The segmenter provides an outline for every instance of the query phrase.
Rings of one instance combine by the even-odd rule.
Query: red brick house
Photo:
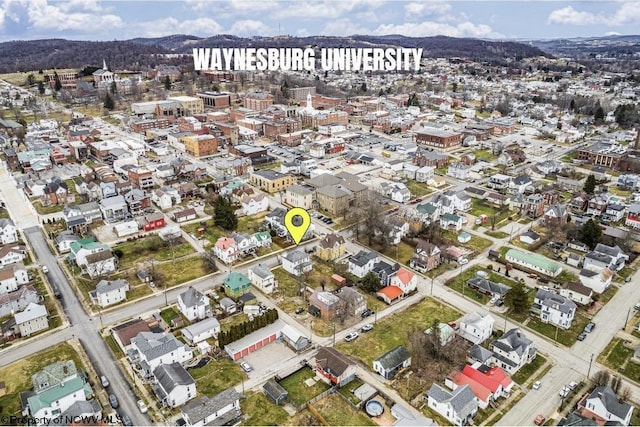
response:
[[[317,376],[327,383],[331,385],[343,386],[347,384],[355,378],[356,370],[356,364],[345,355],[334,348],[330,347],[322,347],[315,356],[315,369]]]

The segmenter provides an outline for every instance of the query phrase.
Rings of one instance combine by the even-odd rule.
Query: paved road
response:
[[[110,357],[104,357],[110,354],[110,350],[99,334],[100,324],[88,317],[69,284],[55,257],[51,253],[41,229],[37,226],[23,230],[26,238],[34,252],[39,263],[49,268],[48,279],[53,286],[57,286],[62,296],[61,302],[68,320],[73,327],[35,342],[50,345],[58,344],[60,336],[69,339],[69,333],[80,340],[92,364],[99,375],[106,375],[111,383],[109,391],[119,397],[122,412],[128,414],[136,425],[149,425],[149,419],[137,409],[135,396],[128,382],[123,375],[116,362]],[[19,350],[29,349],[30,353],[34,352],[33,346],[24,346]],[[8,362],[11,358],[3,354],[3,364]]]

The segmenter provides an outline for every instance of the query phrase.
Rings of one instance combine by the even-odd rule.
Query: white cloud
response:
[[[455,37],[492,38],[501,38],[505,36],[494,31],[490,26],[483,24],[475,24],[468,21],[453,25],[439,22],[427,21],[425,22],[417,23],[389,24],[381,25],[373,32],[378,35],[399,34],[414,37],[418,37],[435,36],[439,35]]]
[[[298,1],[284,4],[280,3],[280,8],[276,9],[273,17],[280,18],[316,19],[320,18],[335,19],[341,18],[360,11],[364,12],[368,12],[378,8],[384,4],[385,0],[364,0],[336,1],[327,0],[323,1]]]
[[[359,34],[370,34],[371,30],[363,27],[354,23],[350,19],[344,18],[340,19],[334,20],[325,25],[319,33],[319,34],[329,36],[347,36]]]
[[[208,37],[223,32],[223,27],[214,20],[209,18],[200,18],[180,21],[172,17],[156,20],[137,23],[131,26],[131,30],[136,32],[130,35],[134,37],[160,37],[175,34],[189,34]]]
[[[611,15],[607,16],[603,14],[596,14],[591,12],[579,11],[570,6],[555,10],[550,13],[547,22],[553,24],[563,24],[587,26],[588,25],[595,25],[618,26],[628,24],[640,23],[640,3],[636,1],[627,1],[621,3],[620,7]]]
[[[412,3],[405,4],[405,10],[407,17],[418,17],[430,15],[441,15],[447,13],[451,10],[451,6],[449,3],[440,1],[435,1],[431,2],[418,3],[416,2]]]
[[[88,33],[94,30],[108,30],[121,27],[123,23],[121,18],[104,10],[97,1],[93,0],[86,2],[75,0],[65,3],[57,3],[49,4],[47,0],[13,0],[5,3],[5,8],[10,9],[10,14],[6,14],[13,20],[18,22],[21,15],[25,16],[30,29],[39,30],[66,31],[84,31]]]
[[[261,21],[253,20],[242,20],[240,21],[236,21],[227,32],[234,35],[242,35],[251,36],[258,35],[262,36],[267,35],[271,35],[272,33],[271,29]]]
[[[2,28],[4,24],[5,18],[5,9],[0,7],[0,28]]]
[[[582,25],[593,25],[602,23],[603,17],[589,12],[583,12],[575,10],[572,6],[566,6],[566,7],[552,11],[548,18],[548,23],[557,24]]]

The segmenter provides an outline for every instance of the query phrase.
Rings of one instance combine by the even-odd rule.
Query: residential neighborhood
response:
[[[0,411],[20,425],[69,425],[68,419],[101,425],[638,425],[640,398],[640,129],[637,69],[623,72],[617,56],[580,59],[540,55],[490,62],[462,56],[422,57],[419,72],[259,72],[195,70],[178,53],[157,54],[157,64],[122,64],[109,57],[80,69],[0,74]],[[302,208],[310,215],[296,238],[286,212]]]

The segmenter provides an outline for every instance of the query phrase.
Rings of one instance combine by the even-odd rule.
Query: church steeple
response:
[[[312,98],[311,93],[309,93],[307,94],[306,103],[306,108],[310,110],[313,109],[312,102]]]
[[[106,71],[108,70],[108,68],[106,64],[106,60],[103,59],[103,70]]]

